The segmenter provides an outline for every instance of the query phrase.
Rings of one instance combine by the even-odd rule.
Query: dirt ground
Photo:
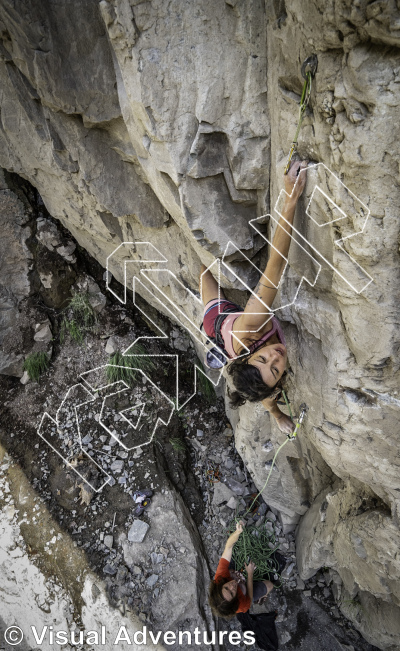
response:
[[[112,334],[121,349],[138,336],[146,337],[153,334],[140,317],[107,297],[109,302],[100,316],[97,331],[88,333],[81,347],[67,337],[62,345],[58,336],[60,319],[54,310],[47,311],[53,330],[53,358],[49,369],[38,381],[22,386],[18,379],[2,376],[0,380],[1,422],[1,441],[8,451],[20,465],[34,488],[46,501],[52,515],[86,553],[90,566],[106,580],[110,601],[123,612],[126,607],[134,609],[151,622],[151,591],[129,591],[124,584],[127,571],[118,544],[110,547],[105,544],[105,536],[112,536],[115,541],[128,530],[134,519],[133,491],[142,488],[151,488],[154,492],[168,490],[173,486],[181,495],[202,538],[205,554],[209,561],[210,573],[214,572],[227,534],[211,507],[214,485],[213,473],[217,470],[224,479],[224,465],[247,477],[230,432],[222,401],[206,384],[182,411],[173,413],[169,426],[159,427],[151,444],[141,446],[128,461],[122,458],[124,471],[114,473],[113,485],[107,485],[98,493],[65,464],[60,454],[77,464],[81,474],[94,485],[100,481],[99,473],[82,455],[73,432],[73,411],[76,401],[65,407],[64,426],[58,454],[39,436],[38,431],[44,411],[54,418],[69,388],[81,383],[80,374],[107,363],[109,359],[104,346]],[[277,625],[282,646],[293,651],[303,649],[353,649],[360,651],[372,649],[347,623],[336,608],[330,589],[322,575],[303,588],[311,587],[312,600],[294,587],[295,583],[288,581],[271,596],[268,608],[278,612]],[[81,414],[81,441],[100,441],[99,424],[93,421],[90,402]],[[191,346],[183,356],[187,363],[183,373],[183,397],[189,397],[193,388],[193,364],[198,361]],[[113,456],[112,444],[102,451],[113,440],[102,431],[105,446],[82,445],[86,451],[101,455],[107,469],[120,458]],[[168,344],[143,342],[152,355],[174,351],[171,337]],[[171,370],[167,366],[159,376],[159,384],[166,393],[171,389]],[[291,552],[287,561],[293,561],[294,539],[291,535],[286,546]],[[149,395],[143,380],[139,389],[138,398]],[[238,629],[238,622],[224,622],[225,628]],[[321,630],[332,630],[324,635],[321,647]],[[249,491],[256,490],[248,478]],[[57,436],[57,428],[53,426],[53,436]],[[146,510],[141,517],[147,521]],[[199,456],[202,446],[206,452]],[[47,312],[42,304],[39,310]]]

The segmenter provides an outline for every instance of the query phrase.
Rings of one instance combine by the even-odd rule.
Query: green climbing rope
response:
[[[251,525],[244,527],[242,532],[233,548],[232,557],[236,568],[246,574],[245,569],[245,565],[251,560],[255,563],[256,567],[254,574],[254,580],[258,580],[272,576],[276,580],[276,575],[279,575],[279,565],[273,553],[278,550],[279,546],[272,530]],[[244,514],[240,516],[236,515],[229,527],[229,533],[232,533],[236,528],[236,524],[239,520],[244,519],[251,510],[258,497],[263,493],[268,483],[278,455],[281,450],[288,442],[293,440],[297,434],[298,429],[301,425],[307,410],[307,406],[303,403],[300,408],[300,415],[294,431],[291,435],[290,434],[275,452],[267,478],[262,488],[253,500]],[[291,418],[293,420],[292,412],[285,393],[282,389],[283,396]]]
[[[249,526],[245,526],[237,541],[233,547],[232,554],[232,558],[236,568],[240,570],[246,576],[245,566],[250,560],[255,563],[256,568],[253,576],[254,580],[258,580],[270,578],[274,578],[275,582],[279,573],[279,564],[273,554],[280,548],[273,531],[265,528],[258,528],[254,525]],[[244,518],[251,510],[256,500],[263,492],[267,485],[273,469],[277,455],[290,439],[288,437],[278,448],[273,458],[272,463],[265,484],[254,499],[245,513],[241,516],[236,516],[230,525],[228,533],[232,533],[236,528],[236,522]]]
[[[274,455],[268,475],[264,485],[257,495],[256,496],[249,507],[245,513],[240,519],[243,519],[251,510],[258,497],[263,493],[267,485],[271,475],[277,456],[280,451],[291,439],[287,438],[286,438],[284,442],[280,445]]]
[[[297,142],[305,112],[310,100],[312,85],[312,80],[316,74],[318,63],[317,56],[314,54],[309,57],[304,61],[301,69],[301,73],[305,81],[304,82],[300,102],[298,123],[295,134],[288,157],[284,173],[286,175],[289,170],[292,157],[297,148]]]
[[[245,566],[250,560],[254,562],[256,567],[253,577],[255,581],[263,579],[272,579],[277,580],[275,575],[279,575],[279,564],[275,557],[274,553],[279,548],[279,544],[273,532],[264,528],[253,526],[245,527],[238,540],[233,547],[232,556],[235,567],[246,575]]]
[[[289,411],[290,418],[293,420],[293,417],[290,405],[287,398],[285,391],[282,388],[282,393],[287,407]]]

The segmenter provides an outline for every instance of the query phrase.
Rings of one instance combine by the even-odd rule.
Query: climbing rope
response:
[[[274,533],[264,528],[257,528],[255,525],[250,527],[245,527],[238,540],[235,544],[232,551],[232,558],[235,568],[245,574],[245,566],[250,560],[254,562],[256,566],[253,577],[255,581],[272,578],[276,581],[280,571],[279,562],[275,555],[279,545]]]
[[[318,62],[317,55],[313,54],[305,59],[301,68],[301,73],[304,80],[303,88],[300,101],[299,116],[296,132],[292,143],[284,173],[286,175],[289,170],[292,157],[297,148],[298,137],[305,112],[310,100],[312,85],[312,80],[317,72]]]
[[[232,557],[236,568],[240,568],[242,572],[245,572],[244,566],[248,563],[250,558],[255,563],[256,567],[254,575],[254,580],[259,580],[267,575],[275,574],[279,574],[279,563],[273,554],[279,549],[274,533],[254,526],[244,528],[233,548]],[[236,515],[229,528],[230,532],[234,531],[237,523],[240,519],[244,519],[251,510],[258,497],[262,495],[268,483],[275,464],[276,459],[279,453],[286,444],[296,438],[298,430],[302,424],[308,408],[304,402],[300,407],[300,414],[294,430],[277,449],[272,460],[267,478],[262,488],[252,501],[250,505],[244,514],[240,516]],[[283,396],[291,418],[293,420],[292,412],[285,391],[282,390]]]
[[[245,513],[242,518],[246,516],[251,510],[254,504],[258,497],[262,495],[267,485],[274,467],[276,459],[280,451],[288,442],[293,440],[296,438],[299,427],[301,426],[304,418],[307,411],[307,407],[305,403],[302,403],[300,407],[300,414],[294,431],[290,434],[288,434],[286,439],[278,448],[274,455],[268,475],[265,483],[263,487],[256,496],[249,507]],[[290,417],[293,421],[293,417],[290,405],[287,399],[286,392],[282,389],[282,393],[287,407],[289,411]]]
[[[293,420],[293,417],[289,401],[288,402],[287,396],[284,390],[282,388],[282,392],[285,402],[285,403],[289,411],[290,418]]]
[[[275,464],[275,461],[280,451],[288,442],[292,440],[289,436],[288,436],[284,442],[280,445],[274,455],[268,475],[265,484],[256,496],[247,510],[241,518],[242,519],[250,512],[254,503],[257,499],[260,495],[261,496],[266,487],[268,483],[273,469]]]

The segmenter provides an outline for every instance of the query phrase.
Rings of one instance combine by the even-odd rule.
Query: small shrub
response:
[[[216,401],[216,395],[214,387],[211,381],[202,373],[198,372],[197,375],[197,386],[205,400],[209,403],[214,404]]]
[[[65,339],[67,333],[70,335],[71,339],[80,345],[83,342],[85,335],[84,331],[74,319],[68,320],[65,316],[61,324],[60,339],[61,343],[63,343]]]
[[[34,381],[38,381],[41,375],[48,369],[50,361],[46,352],[35,352],[37,353],[32,353],[27,356],[24,363],[23,369],[27,371],[29,378]]]
[[[132,365],[129,357],[124,357],[121,352],[118,351],[110,357],[108,363],[109,365],[106,369],[106,376],[108,381],[112,383],[120,381],[125,381],[128,385],[135,380],[137,374],[131,367]]]
[[[61,324],[60,339],[62,344],[68,332],[72,340],[79,344],[83,342],[87,333],[95,328],[98,322],[96,313],[90,303],[88,293],[75,293],[70,300],[66,310],[68,316],[64,316]]]
[[[130,354],[134,355],[138,355],[139,357],[134,357],[127,356],[126,359],[133,365],[137,368],[141,370],[145,373],[150,373],[156,369],[156,365],[152,358],[147,356],[148,353],[145,347],[139,342],[134,345],[133,350],[130,351]],[[142,355],[144,357],[140,357]]]
[[[169,441],[173,449],[178,452],[180,451],[184,451],[186,450],[186,446],[183,440],[179,437],[173,437],[169,439]]]
[[[109,358],[106,374],[107,379],[110,383],[120,381],[124,381],[128,384],[132,383],[142,377],[140,372],[138,372],[134,369],[139,369],[145,373],[155,370],[156,366],[153,360],[148,357],[137,357],[125,356],[119,351],[118,351]],[[142,344],[139,343],[134,346],[134,353],[138,355],[146,355],[147,351]]]
[[[68,309],[72,310],[73,316],[82,327],[88,330],[97,324],[97,316],[89,300],[89,293],[75,293],[70,300]]]

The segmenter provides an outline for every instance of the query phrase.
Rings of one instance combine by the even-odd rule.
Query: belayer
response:
[[[234,570],[232,562],[232,552],[234,544],[236,543],[245,526],[243,521],[239,521],[236,525],[236,531],[231,534],[228,539],[214,577],[209,586],[209,603],[214,614],[219,617],[229,618],[238,613],[243,613],[247,612],[253,602],[264,600],[274,587],[270,580],[253,581],[253,573],[256,568],[251,559],[245,567],[247,574],[247,579],[246,583],[240,573]]]
[[[274,416],[281,431],[290,434],[294,428],[292,420],[279,410],[276,399],[280,392],[280,382],[287,366],[287,353],[285,337],[278,320],[275,316],[266,321],[273,303],[286,262],[291,241],[291,231],[297,202],[303,191],[306,180],[306,173],[307,161],[292,163],[288,173],[284,178],[284,184],[287,195],[281,213],[281,217],[273,238],[270,255],[263,275],[257,285],[244,310],[239,306],[226,299],[210,271],[203,264],[200,272],[202,280],[201,286],[204,311],[203,327],[208,337],[212,338],[222,345],[229,360],[228,372],[232,379],[235,390],[229,392],[231,406],[236,409],[247,401],[254,402],[261,401],[266,409]]]

